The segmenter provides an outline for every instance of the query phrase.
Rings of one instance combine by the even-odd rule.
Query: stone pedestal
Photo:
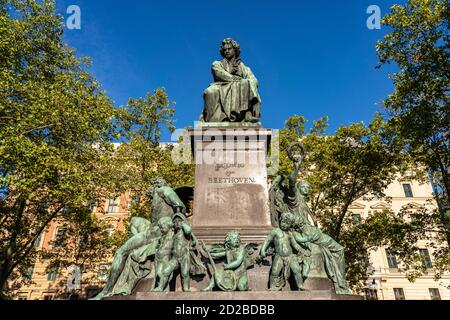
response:
[[[248,292],[190,292],[186,293],[182,292],[170,292],[164,293],[146,292],[142,292],[129,296],[120,296],[105,298],[105,300],[165,300],[188,301],[192,300],[197,301],[229,301],[233,300],[244,301],[275,301],[279,300],[286,301],[324,300],[363,300],[363,296],[351,295],[337,295],[330,291],[284,291],[280,292],[260,291],[250,291]]]
[[[238,125],[228,124],[227,126],[209,125],[190,130],[191,145],[196,165],[194,198],[192,226],[197,237],[207,243],[222,243],[225,235],[230,231],[236,230],[240,231],[242,242],[254,242],[261,243],[265,238],[272,228],[268,203],[267,162],[267,154],[272,132],[257,125]]]

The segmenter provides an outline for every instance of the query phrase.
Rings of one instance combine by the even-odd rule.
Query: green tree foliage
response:
[[[174,188],[193,185],[193,177],[194,167],[190,165],[178,165],[173,162],[171,155],[173,146],[160,144],[161,133],[164,126],[171,132],[175,131],[173,115],[175,110],[164,89],[156,89],[153,94],[147,94],[145,98],[135,99],[131,98],[126,106],[121,107],[118,119],[121,130],[121,135],[124,140],[114,152],[109,164],[106,168],[112,178],[110,190],[115,190],[116,194],[129,192],[132,199],[130,210],[132,216],[150,217],[150,200],[148,194],[152,178],[159,177],[165,178],[169,185]]]
[[[450,166],[450,101],[449,97],[450,83],[450,36],[448,31],[450,26],[450,3],[445,0],[408,0],[405,5],[394,5],[391,11],[383,20],[383,24],[390,28],[390,32],[377,45],[380,64],[395,63],[399,70],[391,75],[395,88],[393,93],[383,102],[390,116],[389,129],[404,146],[405,151],[420,165],[428,169],[432,180],[439,211],[425,211],[418,215],[420,223],[414,228],[430,239],[430,247],[437,249],[434,255],[437,277],[450,270]],[[435,231],[434,235],[426,231],[431,229]]]
[[[62,17],[55,15],[54,1],[11,0],[0,2],[0,220],[0,291],[6,290],[7,279],[14,276],[16,271],[22,271],[32,264],[36,254],[33,243],[52,221],[59,219],[70,221],[79,218],[78,214],[85,212],[87,204],[98,196],[99,188],[104,185],[105,178],[97,168],[112,148],[109,142],[113,139],[115,110],[111,102],[101,90],[99,83],[86,71],[88,60],[76,58],[74,50],[66,46],[62,40],[63,26]]]
[[[383,18],[383,25],[391,28],[391,32],[381,41],[377,45],[377,50],[381,64],[394,63],[398,66],[398,72],[391,75],[395,88],[394,92],[385,100],[385,106],[392,117],[390,121],[391,128],[404,143],[405,149],[416,159],[429,168],[437,185],[436,192],[442,208],[450,205],[450,147],[449,143],[450,113],[450,101],[449,97],[450,83],[450,37],[448,32],[450,24],[450,6],[447,0],[410,0],[404,5],[396,5],[392,7],[392,12]]]

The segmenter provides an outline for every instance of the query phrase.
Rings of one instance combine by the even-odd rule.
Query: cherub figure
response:
[[[155,267],[156,271],[155,284],[158,283],[157,287],[152,290],[156,292],[161,292],[166,290],[168,283],[168,279],[172,272],[170,270],[172,265],[171,261],[172,257],[172,251],[174,247],[175,236],[174,227],[171,217],[163,217],[158,220],[158,225],[161,232],[161,237],[158,244],[156,251],[155,258]]]
[[[217,286],[224,291],[249,291],[249,284],[247,270],[252,264],[249,259],[249,257],[253,252],[255,245],[251,244],[241,245],[240,237],[240,233],[236,231],[227,233],[224,245],[217,245],[210,248],[204,247],[209,256],[214,269],[214,273],[207,287],[201,291],[212,291]],[[224,270],[216,269],[213,259],[218,259],[226,257],[226,263],[224,266]]]
[[[267,250],[272,242],[275,248],[271,271],[270,270],[269,289],[272,291],[281,291],[282,289],[288,282],[292,272],[299,290],[304,290],[304,282],[303,271],[300,262],[302,255],[303,249],[294,239],[290,232],[294,225],[295,216],[291,213],[282,213],[280,220],[280,227],[273,229],[266,239],[260,251],[260,257],[264,259],[267,255]]]
[[[164,291],[168,285],[170,278],[179,267],[182,281],[182,290],[186,292],[190,291],[190,274],[199,275],[206,273],[206,269],[201,262],[193,252],[198,244],[197,240],[190,225],[186,220],[185,216],[181,214],[175,214],[173,221],[174,232],[171,256],[169,260],[164,259],[160,263],[158,278],[159,276],[159,286],[153,291]],[[169,243],[170,239],[166,241]]]

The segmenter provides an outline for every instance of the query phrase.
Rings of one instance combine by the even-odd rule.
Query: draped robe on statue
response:
[[[301,233],[297,232],[293,232],[295,240],[301,243],[311,243],[319,246],[323,254],[326,271],[330,279],[334,283],[336,292],[338,294],[351,294],[351,291],[348,286],[345,276],[345,265],[344,248],[342,246],[329,236],[323,233],[319,228],[305,224]]]
[[[254,119],[260,120],[260,106],[261,100],[258,91],[258,82],[252,71],[239,60],[237,60],[233,63],[225,59],[221,61],[215,61],[212,65],[212,71],[215,82],[210,85],[204,92],[204,110],[202,116],[202,120],[206,122],[244,122],[250,116]]]

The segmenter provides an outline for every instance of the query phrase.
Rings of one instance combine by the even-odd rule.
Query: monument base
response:
[[[270,266],[258,266],[249,270],[248,271],[249,283],[251,292],[270,292],[268,280],[270,275]],[[305,280],[305,287],[307,291],[303,292],[325,292],[334,293],[334,286],[330,280],[319,273],[313,272],[310,277]],[[139,281],[133,291],[131,296],[136,296],[145,293],[151,293],[153,286],[153,279],[144,279]],[[195,277],[191,279],[191,293],[200,292],[203,288],[207,287],[210,277],[209,275],[204,277]],[[174,293],[182,293],[181,277],[178,273],[170,282],[169,289]],[[292,281],[284,287],[282,292],[298,292],[295,285]]]
[[[190,301],[194,300],[201,301],[228,301],[232,300],[247,301],[258,301],[272,300],[293,301],[316,300],[363,300],[363,296],[353,295],[337,295],[330,291],[283,291],[279,292],[261,291],[251,291],[247,292],[169,292],[165,293],[145,292],[141,292],[128,296],[118,296],[106,298],[103,300],[161,300]]]
[[[267,161],[267,156],[272,135],[272,130],[262,128],[261,124],[226,124],[208,123],[189,130],[191,148],[196,164],[192,227],[194,234],[206,243],[223,243],[226,234],[231,231],[239,231],[241,236],[241,242],[246,243],[252,242],[262,243],[273,227],[270,214],[268,194]]]

